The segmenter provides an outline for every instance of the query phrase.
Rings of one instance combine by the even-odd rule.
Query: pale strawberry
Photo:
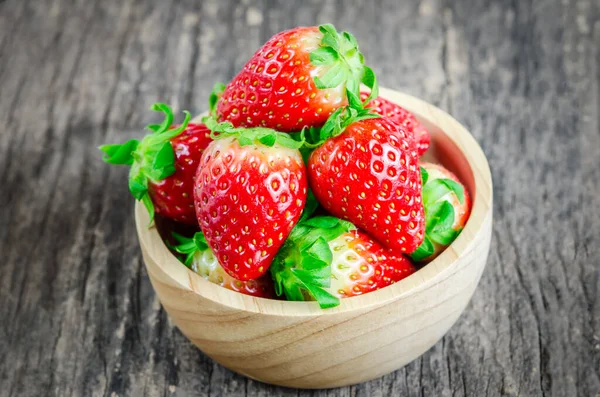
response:
[[[189,268],[205,279],[222,287],[244,294],[258,297],[271,298],[275,298],[272,278],[267,275],[261,277],[255,280],[242,281],[234,278],[227,273],[219,263],[213,252],[208,246],[206,240],[201,232],[196,232],[192,239],[175,233],[172,233],[178,244],[171,247],[175,252],[183,255],[182,262]]]
[[[426,229],[424,241],[411,256],[415,261],[431,261],[436,257],[449,245],[454,241],[464,227],[470,215],[471,201],[468,191],[454,174],[440,165],[426,162],[421,162],[422,171],[423,189],[422,193],[425,215]]]
[[[275,281],[275,288],[278,295],[284,294],[288,300],[317,300],[322,307],[332,307],[339,304],[339,299],[365,294],[390,285],[406,277],[415,271],[414,265],[405,257],[382,246],[363,231],[358,230],[350,223],[334,217],[320,216],[300,222],[293,231],[278,255],[271,269],[271,273]]]
[[[331,267],[332,277],[331,287],[325,289],[332,294],[342,298],[360,295],[382,288],[402,279],[413,273],[416,269],[409,259],[382,246],[365,233],[359,230],[352,230],[343,234],[329,243],[333,255]]]

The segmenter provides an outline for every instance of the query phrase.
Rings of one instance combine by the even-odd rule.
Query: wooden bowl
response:
[[[344,299],[337,308],[321,310],[316,302],[292,302],[263,299],[240,294],[208,282],[181,264],[168,250],[155,228],[148,229],[149,217],[142,204],[136,204],[135,214],[138,235],[148,274],[161,303],[174,323],[192,343],[217,362],[234,371],[262,382],[297,388],[329,388],[359,383],[378,377],[400,368],[421,355],[441,339],[462,313],[476,288],[488,256],[492,226],[492,183],[488,163],[479,145],[465,128],[445,112],[416,98],[387,89],[381,89],[380,95],[412,111],[431,133],[432,141],[426,160],[439,162],[455,173],[465,184],[474,200],[470,218],[461,234],[441,255],[411,276],[386,288],[362,296]]]

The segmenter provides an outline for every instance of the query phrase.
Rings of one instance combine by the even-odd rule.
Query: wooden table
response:
[[[228,1],[56,0],[52,1],[0,0],[0,254],[0,396],[297,396],[600,396],[600,4],[597,0],[525,1],[306,1],[301,6],[282,1]],[[494,234],[488,266],[470,306],[448,335],[425,355],[399,371],[367,383],[331,391],[298,391],[261,384],[229,372],[195,349],[169,321],[153,293],[140,256],[126,182],[127,170],[102,164],[97,145],[142,136],[142,125],[155,120],[147,108],[158,99],[195,113],[205,109],[208,94],[214,81],[227,81],[271,34],[287,28],[330,21],[355,33],[368,60],[385,86],[410,93],[447,110],[470,129],[488,155],[495,185]]]

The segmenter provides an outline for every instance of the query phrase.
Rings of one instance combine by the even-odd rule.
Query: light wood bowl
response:
[[[329,388],[359,383],[378,377],[400,368],[421,355],[442,338],[466,307],[478,283],[488,256],[492,226],[492,182],[488,163],[479,145],[465,128],[445,112],[416,98],[388,89],[380,89],[380,95],[412,111],[432,134],[432,145],[425,159],[443,164],[461,179],[474,199],[470,218],[461,234],[441,255],[411,276],[386,288],[358,297],[343,299],[337,308],[321,310],[316,302],[290,302],[256,298],[231,291],[211,283],[186,268],[170,253],[155,228],[148,229],[149,217],[142,204],[136,204],[135,215],[138,235],[148,274],[161,303],[172,320],[189,340],[217,362],[234,371],[262,382],[297,388]]]

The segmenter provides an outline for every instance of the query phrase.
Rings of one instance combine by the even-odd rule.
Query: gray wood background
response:
[[[599,0],[501,1],[466,0],[282,1],[3,0],[0,9],[0,396],[561,396],[600,396],[600,4]],[[290,27],[329,22],[354,32],[383,86],[403,90],[446,109],[471,130],[489,158],[495,185],[495,219],[492,248],[486,271],[468,309],[444,339],[422,357],[394,373],[360,385],[327,391],[298,391],[261,384],[229,372],[196,350],[171,323],[154,295],[141,260],[126,183],[126,169],[104,165],[95,146],[141,136],[141,127],[153,119],[148,107],[158,99],[195,112],[203,110],[214,80],[227,81],[271,34]]]

